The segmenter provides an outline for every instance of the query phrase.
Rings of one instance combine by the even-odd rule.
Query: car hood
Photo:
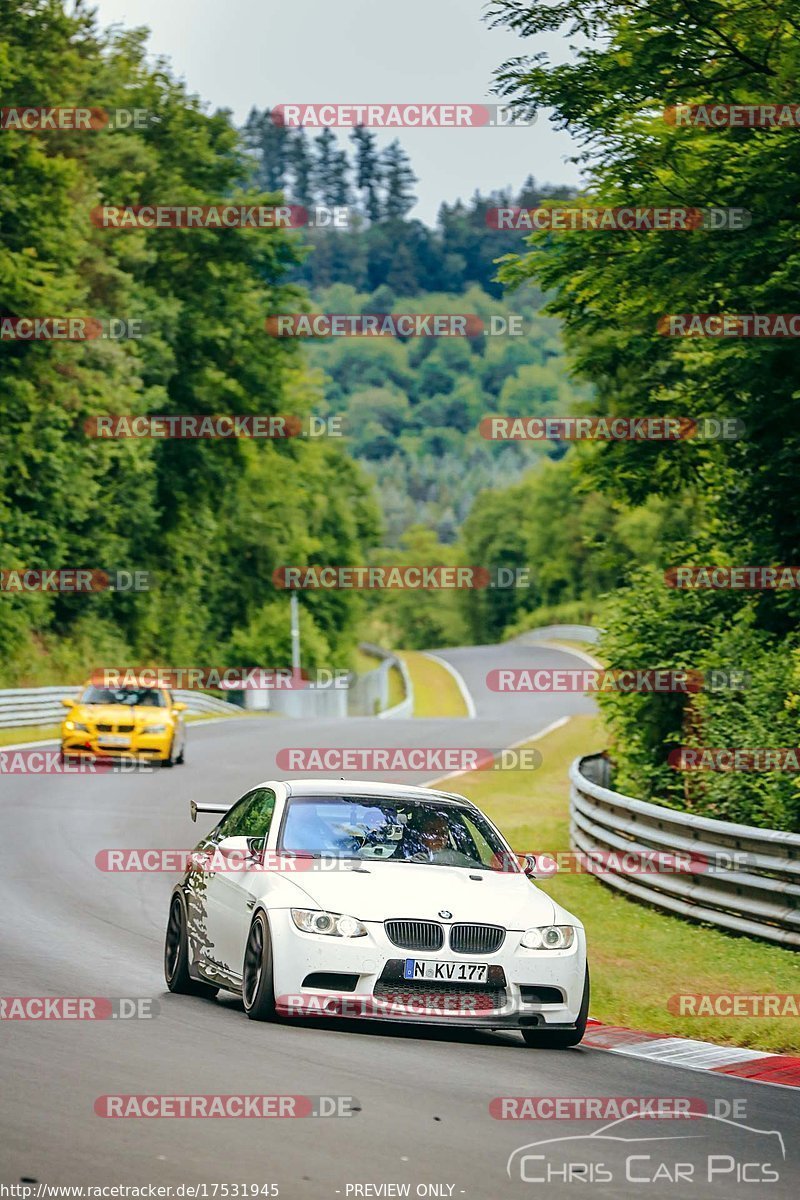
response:
[[[342,869],[298,872],[291,879],[308,897],[313,906],[353,916],[365,921],[383,921],[392,917],[440,921],[440,909],[452,913],[452,921],[502,925],[506,928],[523,930],[533,925],[553,923],[556,910],[553,902],[522,874],[497,872],[477,872],[462,868],[405,862],[385,863],[372,861],[357,870]]]
[[[136,724],[158,720],[165,724],[169,717],[169,710],[154,706],[140,706],[104,704],[79,705],[73,707],[67,717],[82,722],[110,724]]]

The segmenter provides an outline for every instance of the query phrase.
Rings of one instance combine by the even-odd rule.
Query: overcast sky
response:
[[[489,98],[493,70],[509,56],[545,49],[561,60],[567,52],[557,39],[523,40],[504,29],[492,29],[481,19],[486,6],[479,0],[334,0],[95,0],[100,24],[148,25],[152,52],[169,57],[177,74],[213,108],[230,108],[240,123],[254,104],[261,109],[283,102],[480,102]],[[557,131],[541,113],[535,126],[504,129],[410,129],[378,134],[381,145],[399,135],[419,179],[415,190],[419,200],[412,215],[432,224],[441,200],[467,199],[476,188],[485,193],[504,186],[518,187],[530,173],[540,182],[575,183],[579,178],[576,167],[567,161],[575,149],[567,134]]]

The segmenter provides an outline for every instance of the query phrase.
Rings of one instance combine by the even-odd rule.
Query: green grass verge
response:
[[[405,699],[405,690],[403,678],[397,667],[394,666],[389,669],[389,695],[388,708],[392,708],[402,703]]]
[[[60,740],[60,724],[49,726],[29,726],[0,729],[0,747],[20,743],[34,743],[44,741]],[[224,716],[236,716],[240,714],[187,713],[186,718],[187,723],[194,723]],[[275,715],[267,713],[246,713],[242,710],[241,716],[255,716]]]
[[[439,663],[429,658],[419,651],[396,652],[405,664],[411,677],[414,691],[414,717],[466,717],[468,713],[461,693],[452,675]]]
[[[57,740],[59,736],[60,727],[56,725],[48,726],[17,727],[0,729],[0,747],[20,743],[33,743],[42,741]]]
[[[589,875],[561,873],[538,886],[579,917],[586,926],[592,975],[591,1015],[606,1023],[775,1052],[800,1052],[800,1021],[796,1018],[695,1017],[673,1015],[667,1008],[668,997],[680,993],[786,994],[798,992],[798,958],[796,952],[746,937],[739,937],[662,913],[627,899]],[[568,765],[578,755],[602,748],[607,742],[598,717],[580,716],[535,743],[543,755],[543,763],[535,772],[513,771],[461,775],[448,780],[448,785],[477,802],[496,822],[518,852],[568,850]]]

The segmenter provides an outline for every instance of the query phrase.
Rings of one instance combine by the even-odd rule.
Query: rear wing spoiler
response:
[[[228,812],[233,805],[223,802],[199,802],[192,800],[190,804],[191,821],[196,822],[198,813],[202,814],[206,813],[222,815]]]

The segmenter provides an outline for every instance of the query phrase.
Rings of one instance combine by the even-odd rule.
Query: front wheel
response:
[[[175,761],[173,757],[175,746],[175,739],[173,738],[166,756],[164,759],[160,760],[161,769],[170,769],[175,765]]]
[[[188,969],[188,936],[184,908],[177,894],[172,898],[165,942],[164,969],[167,986],[170,991],[177,994],[214,998],[220,990],[216,987],[194,980],[190,975]]]
[[[251,925],[245,953],[243,969],[242,997],[245,1012],[251,1020],[266,1021],[274,1018],[276,1012],[274,988],[272,944],[266,915],[262,910],[255,914]]]
[[[542,1027],[522,1030],[523,1038],[527,1046],[531,1047],[559,1049],[572,1047],[580,1043],[584,1037],[588,1016],[590,997],[590,985],[589,970],[587,964],[582,1000],[575,1028],[571,1029],[554,1029],[548,1030]]]

